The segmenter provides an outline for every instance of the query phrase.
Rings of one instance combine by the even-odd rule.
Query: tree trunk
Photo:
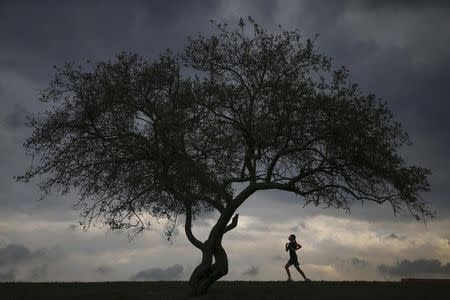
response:
[[[205,294],[210,286],[216,281],[228,273],[228,259],[225,251],[221,244],[223,233],[216,232],[214,233],[214,228],[208,240],[205,243],[205,248],[202,252],[202,261],[194,270],[190,278],[191,293],[193,296],[197,296]],[[214,263],[212,262],[214,257]]]
[[[211,230],[207,240],[203,243],[196,239],[193,235],[191,229],[191,209],[188,204],[186,211],[187,215],[185,228],[187,236],[191,243],[202,251],[202,261],[194,270],[190,278],[191,292],[193,296],[197,296],[205,294],[210,286],[216,281],[228,273],[228,260],[227,255],[222,245],[222,239],[224,234],[237,226],[239,214],[237,214],[233,217],[232,222],[228,224],[233,214],[242,202],[250,196],[256,189],[254,185],[244,189],[226,208],[221,211],[221,214],[216,223]]]

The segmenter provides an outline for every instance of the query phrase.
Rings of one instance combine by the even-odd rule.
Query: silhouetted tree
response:
[[[224,235],[238,224],[238,215],[233,216],[241,204],[257,191],[273,189],[291,192],[303,197],[305,204],[348,209],[353,201],[389,202],[395,212],[405,210],[418,218],[433,215],[419,193],[429,190],[428,176],[431,171],[415,166],[407,166],[398,152],[401,146],[410,143],[400,124],[394,121],[386,103],[371,95],[364,95],[356,85],[349,82],[346,68],[333,69],[330,58],[317,52],[311,40],[302,41],[299,32],[282,29],[277,33],[270,33],[262,29],[250,18],[234,29],[217,23],[218,35],[189,39],[183,54],[177,58],[168,51],[153,63],[134,54],[121,53],[114,61],[89,62],[87,68],[68,64],[56,69],[56,75],[48,88],[42,92],[41,101],[54,103],[44,116],[32,119],[29,124],[34,132],[24,145],[29,153],[39,159],[18,180],[27,181],[36,176],[43,175],[40,185],[44,197],[54,189],[64,194],[75,188],[81,194],[77,207],[82,213],[85,228],[100,218],[113,229],[134,228],[134,235],[149,226],[146,215],[175,221],[178,215],[185,214],[185,232],[190,242],[202,252],[202,261],[195,269],[190,279],[193,294],[203,294],[213,282],[228,274],[228,259],[221,242]],[[204,210],[216,210],[219,216],[207,239],[202,242],[195,237],[191,229],[192,219]],[[183,75],[182,68],[193,69],[196,76]],[[172,229],[166,233],[170,239]]]

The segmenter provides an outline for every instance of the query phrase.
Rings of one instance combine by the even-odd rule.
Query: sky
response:
[[[406,162],[432,169],[430,180],[432,191],[423,195],[436,211],[436,217],[424,224],[407,215],[394,215],[390,207],[367,203],[353,206],[351,212],[303,206],[303,198],[280,192],[256,192],[239,209],[239,226],[225,235],[223,243],[229,258],[229,274],[221,280],[286,280],[284,265],[289,258],[283,247],[289,234],[294,233],[303,247],[299,252],[300,264],[306,275],[314,280],[398,280],[404,277],[450,278],[450,138],[450,30],[450,5],[448,1],[219,1],[10,1],[0,0],[0,281],[102,281],[125,280],[187,280],[201,258],[200,252],[190,244],[184,235],[183,222],[179,222],[172,244],[165,239],[164,230],[167,224],[162,220],[129,242],[127,233],[95,227],[86,232],[79,226],[80,216],[71,208],[77,198],[76,190],[66,197],[51,196],[40,202],[37,181],[27,184],[14,182],[13,176],[20,175],[32,159],[25,155],[22,144],[32,131],[24,125],[26,116],[44,110],[38,100],[39,90],[46,87],[54,74],[52,66],[70,62],[109,59],[121,51],[136,52],[150,60],[169,47],[176,52],[182,51],[188,36],[209,35],[215,31],[209,20],[237,24],[239,17],[251,16],[265,29],[276,32],[279,24],[288,29],[299,29],[305,38],[319,34],[317,45],[320,51],[332,57],[336,66],[344,65],[351,71],[351,79],[359,84],[362,90],[386,100],[395,117],[410,135],[413,144],[401,150]],[[194,223],[193,230],[203,241],[206,237],[217,215],[205,215]],[[291,270],[294,280],[301,280],[300,275]]]

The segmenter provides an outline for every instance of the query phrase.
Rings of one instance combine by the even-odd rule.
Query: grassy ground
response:
[[[197,299],[320,299],[361,299],[366,300],[375,299],[379,300],[394,299],[450,299],[450,282],[330,282],[320,281],[308,283],[300,282],[276,282],[222,281],[214,284],[206,295]],[[188,299],[189,288],[187,282],[101,282],[97,283],[0,283],[0,300],[19,299],[47,300],[54,299],[90,299],[101,300],[106,299],[110,300],[127,299]]]

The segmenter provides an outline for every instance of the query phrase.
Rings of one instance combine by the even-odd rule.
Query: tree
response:
[[[176,56],[169,52],[163,53],[157,61],[146,60],[135,54],[121,53],[112,61],[89,62],[86,67],[66,64],[58,69],[48,88],[42,92],[41,101],[53,103],[43,117],[30,119],[29,125],[34,131],[24,145],[30,155],[40,158],[18,180],[27,182],[35,176],[44,175],[40,185],[44,198],[52,189],[64,194],[73,189],[80,191],[80,199],[76,206],[82,213],[85,228],[100,218],[113,229],[132,228],[135,235],[149,226],[146,215],[175,221],[178,215],[185,215],[185,232],[190,242],[202,252],[202,259],[190,278],[193,295],[203,294],[213,282],[228,274],[228,259],[222,243],[223,236],[238,225],[238,207],[255,192],[272,189],[294,193],[302,197],[306,204],[347,209],[356,201],[389,202],[395,212],[408,211],[417,218],[434,216],[420,194],[431,189],[427,180],[430,170],[415,166],[407,166],[398,152],[401,146],[410,144],[408,136],[399,123],[394,121],[386,102],[361,92],[357,85],[349,82],[347,68],[332,68],[332,59],[316,51],[314,40],[302,40],[298,31],[290,31],[280,28],[278,33],[266,32],[250,18],[231,30],[227,25],[217,24],[218,35],[190,39],[182,55]],[[192,232],[192,219],[207,210],[217,211],[219,216],[206,241],[199,241]],[[193,70],[196,76],[182,75],[185,68]],[[242,188],[236,191],[237,182]]]

